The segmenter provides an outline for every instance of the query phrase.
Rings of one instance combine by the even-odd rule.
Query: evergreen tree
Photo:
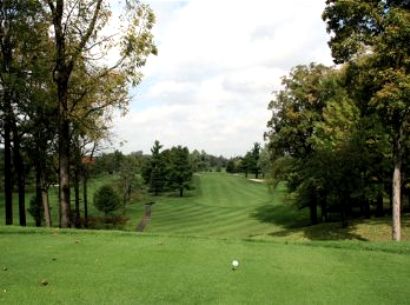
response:
[[[173,189],[177,189],[179,192],[179,196],[183,198],[184,190],[189,188],[193,173],[192,168],[189,161],[189,151],[187,147],[178,146],[176,147],[172,147],[169,153],[170,158],[168,162],[168,174],[167,178],[168,186]]]

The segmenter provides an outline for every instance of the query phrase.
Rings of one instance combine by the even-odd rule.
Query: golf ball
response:
[[[233,260],[232,262],[232,266],[235,268],[239,267],[239,261],[237,260]]]

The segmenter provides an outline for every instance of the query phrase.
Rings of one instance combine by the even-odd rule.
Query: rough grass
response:
[[[323,242],[293,243],[261,241],[223,240],[219,239],[175,237],[147,234],[108,232],[104,231],[92,232],[8,228],[0,227],[0,243],[2,247],[0,254],[0,304],[43,304],[121,304],[152,305],[173,304],[179,305],[204,304],[234,305],[249,304],[336,304],[364,305],[369,304],[408,304],[410,281],[410,243]],[[231,259],[238,259],[241,265],[237,271],[231,270]],[[41,284],[44,279],[48,282],[46,287]]]

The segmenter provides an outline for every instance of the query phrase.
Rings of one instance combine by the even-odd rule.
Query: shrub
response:
[[[120,203],[120,198],[119,196],[110,185],[103,185],[94,195],[94,205],[97,209],[105,214],[105,216],[112,213],[120,208],[121,204]]]

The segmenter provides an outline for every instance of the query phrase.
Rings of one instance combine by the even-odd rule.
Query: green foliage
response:
[[[178,189],[180,197],[182,197],[185,189],[188,189],[192,178],[193,173],[191,165],[189,161],[189,151],[187,147],[178,146],[176,147],[172,147],[169,151],[169,155],[166,166],[167,166],[167,183],[170,188]]]
[[[138,193],[142,192],[143,183],[142,179],[140,175],[141,169],[141,162],[142,160],[139,155],[128,155],[130,156],[125,156],[121,163],[119,170],[118,175],[117,187],[121,195],[123,204],[125,205],[138,196]]]
[[[288,181],[289,190],[295,193],[295,198],[299,206],[309,208],[312,223],[319,222],[318,207],[321,212],[321,219],[327,220],[330,213],[338,213],[345,226],[347,217],[354,217],[353,208],[360,207],[362,212],[358,214],[369,216],[370,205],[376,205],[376,197],[383,196],[384,178],[389,171],[386,161],[389,156],[389,151],[386,147],[386,131],[378,122],[377,118],[368,111],[368,107],[353,99],[360,95],[360,79],[355,86],[355,90],[347,91],[347,84],[358,78],[354,71],[355,67],[347,66],[337,70],[313,64],[309,66],[298,66],[283,81],[284,89],[278,93],[270,105],[274,115],[269,123],[271,130],[268,134],[270,142],[269,148],[273,157],[272,178],[274,184],[282,180]]]
[[[390,144],[392,152],[391,167],[394,168],[392,178],[392,202],[393,226],[392,235],[394,240],[400,240],[401,185],[405,148],[410,118],[410,44],[410,10],[408,1],[364,1],[354,0],[350,1],[334,0],[327,0],[323,18],[327,24],[328,31],[333,33],[329,44],[334,58],[337,63],[348,63],[359,66],[358,73],[364,75],[364,83],[367,83],[365,94],[360,95],[363,99],[358,102],[377,113],[381,122],[383,122],[390,137]]]
[[[121,206],[121,200],[119,196],[115,191],[110,185],[104,185],[98,189],[94,195],[94,205],[99,211],[104,213],[106,216],[118,210]]]

